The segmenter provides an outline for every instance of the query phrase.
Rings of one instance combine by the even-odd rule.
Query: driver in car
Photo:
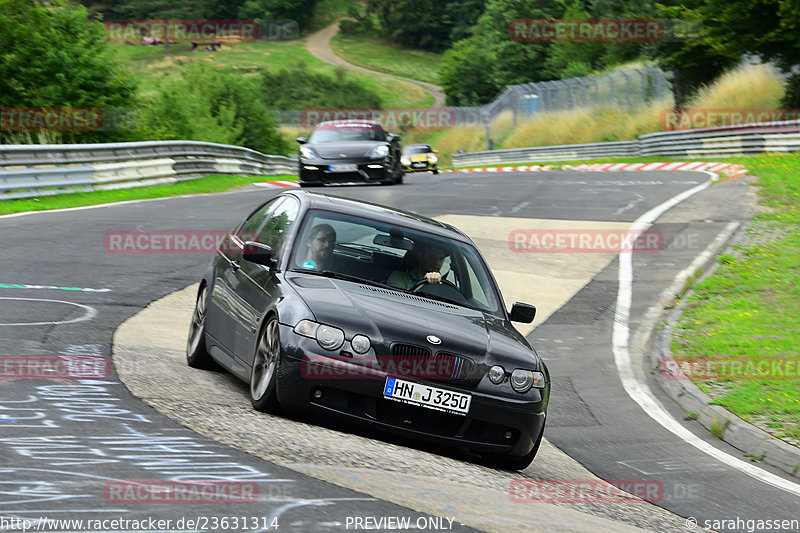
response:
[[[311,229],[306,241],[307,249],[307,253],[305,258],[301,263],[302,268],[307,269],[324,270],[328,267],[336,241],[336,233],[333,227],[328,224],[318,224]]]
[[[440,271],[444,261],[448,254],[441,248],[434,246],[427,246],[423,244],[417,247],[416,252],[416,266],[404,271],[395,271],[391,273],[387,280],[387,284],[395,287],[408,290],[421,281],[425,280],[429,283],[441,283],[442,277]]]

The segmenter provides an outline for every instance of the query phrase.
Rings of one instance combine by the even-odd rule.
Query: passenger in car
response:
[[[333,227],[328,224],[318,224],[310,230],[306,241],[307,249],[307,254],[301,265],[303,269],[325,270],[329,267],[332,254],[336,241],[336,233]]]
[[[429,283],[441,283],[442,277],[440,271],[444,261],[448,254],[442,249],[434,245],[430,246],[419,243],[413,253],[416,257],[415,265],[407,270],[398,270],[391,273],[387,280],[387,284],[399,288],[408,290],[420,281],[425,280]]]

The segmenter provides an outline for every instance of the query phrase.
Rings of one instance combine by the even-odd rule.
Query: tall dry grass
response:
[[[763,64],[741,66],[725,73],[711,84],[704,87],[691,99],[687,107],[692,108],[715,109],[777,109],[785,92],[785,83],[772,66]]]

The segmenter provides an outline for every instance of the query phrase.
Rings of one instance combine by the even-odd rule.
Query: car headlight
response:
[[[323,348],[331,351],[336,350],[341,347],[344,342],[344,332],[340,329],[335,327],[317,323],[310,320],[301,320],[294,329],[294,332],[300,335],[316,339],[319,345]]]
[[[306,146],[300,146],[299,150],[300,152],[301,157],[308,159],[319,159],[319,158],[315,153],[315,152],[308,147]]]
[[[505,372],[504,367],[497,365],[491,367],[488,373],[488,377],[491,382],[495,384],[501,384],[505,377]]]
[[[516,369],[512,372],[510,381],[512,387],[516,392],[521,393],[527,392],[531,387],[540,388],[544,388],[545,386],[544,376],[542,372],[533,371],[521,369]]]
[[[433,155],[432,153],[427,155],[427,158],[430,163],[436,163],[438,162],[438,158],[434,153]]]
[[[409,158],[405,156],[402,156],[401,159],[401,163],[404,165],[410,165],[411,162]]]
[[[371,344],[370,340],[367,336],[360,334],[353,336],[351,341],[351,345],[354,351],[359,354],[363,354],[367,352],[370,348]]]
[[[369,155],[370,158],[382,158],[388,156],[389,152],[388,146],[384,145],[379,145],[372,150]]]

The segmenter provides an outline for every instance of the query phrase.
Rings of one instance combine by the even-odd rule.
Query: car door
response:
[[[280,289],[276,275],[269,267],[242,260],[240,269],[236,271],[237,292],[242,314],[236,325],[235,351],[237,356],[251,366],[252,360],[262,318],[267,310],[280,295]],[[285,196],[273,207],[253,238],[249,239],[272,247],[273,257],[278,263],[287,252],[287,238],[297,218],[300,207],[299,201],[294,196]]]
[[[241,268],[244,241],[253,240],[259,229],[282,198],[278,197],[267,202],[256,210],[232,232],[225,239],[217,252],[214,262],[214,275],[209,302],[207,332],[227,351],[233,353],[235,346],[236,324],[244,318],[239,285],[240,281],[235,273]]]

